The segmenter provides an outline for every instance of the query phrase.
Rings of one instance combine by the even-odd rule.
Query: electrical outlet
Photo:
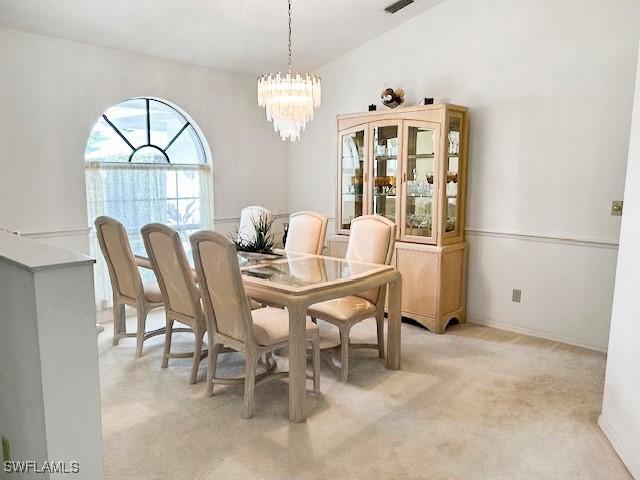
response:
[[[623,201],[621,200],[614,200],[613,202],[612,200],[611,211],[611,215],[614,216],[620,216],[622,215],[623,207]]]
[[[519,303],[521,302],[522,291],[519,289],[513,289],[512,292],[512,302]]]
[[[3,462],[9,462],[10,460],[10,447],[8,439],[3,435],[1,436],[2,450],[3,458]]]

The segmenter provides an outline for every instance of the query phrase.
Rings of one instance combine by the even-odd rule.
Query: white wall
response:
[[[425,96],[470,107],[470,167],[467,226],[470,256],[468,314],[470,320],[601,349],[606,348],[620,217],[609,216],[610,201],[622,198],[640,20],[640,3],[635,0],[586,1],[560,0],[447,0],[402,26],[358,48],[319,69],[323,82],[323,104],[298,143],[290,148],[289,202],[291,210],[313,209],[335,217],[336,134],[335,114],[366,110],[368,104],[377,103],[384,84],[405,88],[408,106]],[[523,289],[522,304],[511,303],[511,288]]]
[[[636,85],[635,100],[625,188],[625,203],[622,221],[612,317],[602,414],[598,422],[635,478],[640,478],[640,298],[639,294],[640,282],[640,60],[639,58]]]
[[[222,224],[234,221],[243,206],[259,204],[284,213],[288,207],[287,147],[272,130],[256,103],[255,78],[42,36],[0,29],[0,226],[46,238],[47,242],[76,249],[86,246],[87,219],[84,171],[84,151],[88,135],[94,123],[104,110],[124,99],[136,96],[153,96],[168,100],[187,111],[202,130],[213,152],[214,198],[214,218]],[[223,47],[211,44],[212,49]]]

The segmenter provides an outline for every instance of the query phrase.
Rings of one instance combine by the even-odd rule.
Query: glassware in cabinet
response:
[[[339,215],[339,230],[348,232],[351,223],[355,218],[363,215],[364,211],[366,188],[365,183],[367,163],[367,130],[361,128],[344,132],[340,139],[340,152],[339,156],[340,168],[339,200],[340,204]]]
[[[436,160],[439,131],[438,125],[427,122],[405,122],[406,150],[404,170],[404,200],[402,236],[418,238],[421,242],[430,243],[435,239],[434,217],[436,213],[437,191],[437,164]]]
[[[400,136],[400,122],[390,123],[372,123],[370,136],[372,144],[372,170],[371,174],[372,182],[371,188],[370,213],[383,216],[395,222],[397,217],[397,212],[399,208],[397,191],[398,187]]]
[[[450,236],[457,235],[459,219],[460,191],[461,191],[461,166],[462,124],[462,114],[451,112],[447,117],[447,144],[446,148],[444,176],[445,188],[443,228],[446,236]]]

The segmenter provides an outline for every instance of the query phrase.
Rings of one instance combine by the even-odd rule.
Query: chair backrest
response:
[[[285,248],[286,251],[320,255],[324,247],[327,224],[327,217],[318,213],[307,211],[300,211],[290,215],[289,226]]]
[[[143,295],[142,282],[129,241],[127,233],[123,225],[115,219],[105,216],[99,216],[94,222],[100,247],[107,264],[114,295],[127,297],[134,300]]]
[[[260,206],[249,206],[242,209],[238,231],[239,240],[246,242],[251,242],[255,240],[256,236],[254,222],[257,222],[263,215],[269,222],[272,218],[272,214],[270,210]]]
[[[396,233],[396,224],[383,216],[375,215],[360,216],[353,220],[351,224],[348,245],[344,259],[372,263],[390,265],[394,250]],[[359,296],[375,303],[379,300],[380,289],[375,289],[359,294]]]
[[[207,231],[201,231],[193,234],[190,238],[197,275],[206,314],[208,332],[217,332],[242,342],[255,344],[251,312],[242,281],[235,244],[225,236],[215,232]]]
[[[194,318],[198,315],[200,308],[200,298],[183,245],[178,232],[163,224],[153,223],[144,226],[141,230],[146,250],[162,293],[166,308],[177,313]]]

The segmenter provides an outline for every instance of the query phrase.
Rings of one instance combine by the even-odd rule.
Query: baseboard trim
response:
[[[607,346],[598,345],[594,344],[570,337],[556,334],[547,331],[517,326],[504,322],[492,320],[468,314],[467,321],[471,323],[511,332],[558,342],[587,349],[605,353],[607,352]]]
[[[598,419],[598,425],[626,467],[634,479],[640,479],[640,464],[636,463],[631,454],[621,441],[619,437],[615,432],[603,414],[601,414]]]

